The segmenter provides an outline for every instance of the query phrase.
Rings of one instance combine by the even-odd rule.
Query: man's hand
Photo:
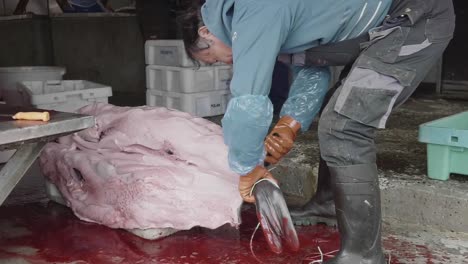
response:
[[[271,174],[266,168],[261,166],[258,166],[251,171],[251,172],[244,176],[241,176],[239,182],[239,191],[244,201],[250,203],[255,203],[255,198],[251,194],[252,188],[255,184],[258,181],[265,178],[270,179],[276,182],[276,181]]]
[[[270,164],[275,164],[284,156],[290,151],[296,138],[297,134],[301,127],[301,124],[289,116],[283,116],[278,122],[272,130],[265,140],[265,147],[267,154],[265,161]]]

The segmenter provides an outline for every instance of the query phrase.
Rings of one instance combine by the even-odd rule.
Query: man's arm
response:
[[[272,73],[278,53],[288,34],[290,21],[284,11],[278,4],[258,4],[254,1],[241,1],[236,4],[232,25],[232,41],[234,65],[234,73],[231,85],[231,90],[233,97],[230,102],[222,122],[225,141],[229,148],[229,162],[231,169],[241,175],[245,175],[252,171],[257,165],[262,164],[265,154],[263,141],[271,124],[273,113],[273,106],[267,96],[271,86]]]

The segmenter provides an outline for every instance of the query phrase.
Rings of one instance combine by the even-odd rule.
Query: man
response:
[[[300,129],[306,130],[321,104],[324,93],[322,87],[328,86],[328,71],[323,66],[352,64],[349,74],[324,108],[319,123],[319,143],[323,163],[319,191],[320,199],[314,199],[304,208],[307,212],[294,214],[301,219],[319,216],[326,211],[331,218],[336,216],[341,237],[341,249],[337,256],[326,263],[386,263],[381,246],[381,225],[380,192],[378,183],[374,137],[375,130],[384,128],[387,119],[393,109],[407,100],[445,49],[453,35],[454,25],[453,6],[451,0],[341,0],[331,1],[309,0],[209,0],[188,12],[184,20],[184,39],[188,54],[195,59],[210,63],[218,62],[233,63],[234,71],[231,89],[233,95],[223,120],[225,142],[229,148],[230,168],[240,175],[239,191],[246,202],[255,202],[250,192],[255,183],[264,178],[273,178],[262,162],[275,163],[289,151]],[[289,54],[294,65],[295,76],[290,95],[281,113],[281,118],[267,137],[272,115],[271,102],[266,98],[271,82],[271,74],[278,54]],[[329,170],[329,185],[323,178]],[[333,195],[325,195],[329,189],[334,189]]]

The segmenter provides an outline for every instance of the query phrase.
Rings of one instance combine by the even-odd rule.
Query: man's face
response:
[[[233,63],[232,53],[232,49],[208,31],[206,27],[202,27],[199,31],[200,36],[196,46],[197,46],[192,52],[193,57],[198,60],[208,64],[212,64],[218,62],[229,64]]]

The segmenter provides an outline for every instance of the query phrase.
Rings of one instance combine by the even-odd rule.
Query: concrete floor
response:
[[[436,119],[468,110],[468,101],[446,100],[428,96],[415,96],[394,112],[387,123],[387,129],[377,131],[376,141],[377,147],[377,158],[382,194],[383,216],[386,221],[399,222],[404,222],[409,224],[429,226],[438,230],[460,232],[468,232],[468,188],[468,176],[458,175],[452,175],[450,181],[439,181],[431,180],[427,177],[426,144],[418,143],[418,131],[419,125]],[[300,136],[297,141],[297,146],[278,166],[273,172],[280,182],[290,205],[299,206],[305,203],[313,194],[313,188],[303,188],[303,186],[315,185],[319,155],[319,149],[317,142],[316,124],[310,131]]]
[[[246,206],[243,211],[243,223],[239,229],[224,227],[217,230],[195,229],[179,233],[159,241],[148,241],[138,238],[123,230],[115,230],[78,220],[69,209],[48,201],[37,168],[33,168],[0,208],[0,263],[93,263],[259,263],[250,251],[249,240],[257,223],[254,209]],[[428,180],[425,175],[425,146],[417,142],[417,126],[422,123],[459,112],[468,110],[468,102],[419,97],[411,100],[393,115],[386,131],[379,131],[377,138],[384,219],[384,247],[392,263],[468,263],[468,233],[466,213],[468,201],[468,177],[455,177],[446,183]],[[297,227],[302,246],[299,252],[285,252],[281,256],[268,252],[262,233],[257,233],[253,241],[253,248],[257,258],[264,263],[312,263],[319,246],[325,253],[339,248],[339,235],[335,229],[322,226]],[[315,128],[300,137],[296,150],[278,167],[279,177],[302,179],[304,186],[312,186],[316,169],[315,162],[318,158]],[[282,188],[289,196],[290,204],[300,205],[306,198],[304,193],[312,193],[311,188],[294,189],[293,182],[284,179]]]

